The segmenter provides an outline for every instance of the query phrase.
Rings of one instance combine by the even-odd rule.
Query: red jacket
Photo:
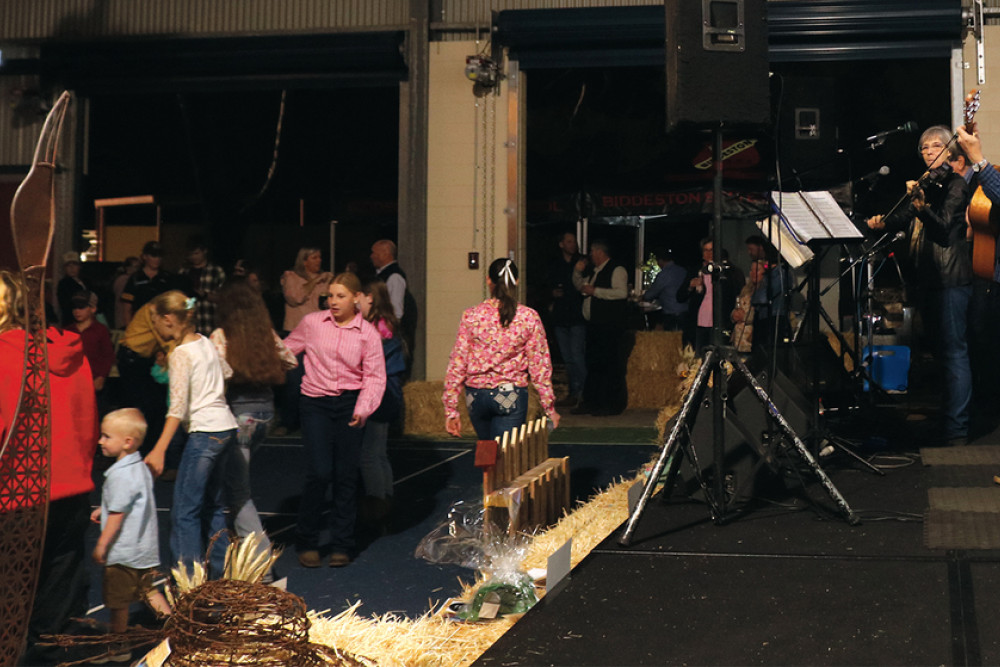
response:
[[[52,445],[50,499],[56,500],[92,491],[94,487],[91,477],[91,471],[99,435],[99,424],[91,368],[84,354],[80,335],[50,327],[47,332],[50,392]],[[13,421],[24,371],[24,353],[25,331],[13,330],[0,334],[0,374],[5,380],[0,387],[0,442],[4,439]]]

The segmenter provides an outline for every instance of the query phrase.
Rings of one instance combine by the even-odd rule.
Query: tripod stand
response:
[[[772,399],[733,348],[725,347],[708,349],[705,358],[685,399],[669,436],[645,485],[644,490],[618,542],[627,547],[631,542],[637,523],[654,491],[660,477],[669,461],[671,466],[668,475],[675,471],[680,462],[679,449],[685,447],[688,458],[696,462],[689,439],[682,437],[695,405],[699,402],[706,387],[708,375],[713,369],[717,369],[725,362],[729,362],[744,378],[758,400],[767,410],[785,436],[791,441],[796,452],[814,473],[830,497],[843,513],[849,524],[856,525],[860,521],[848,504],[801,439],[775,405]],[[717,523],[725,519],[726,513],[725,501],[720,491],[722,480],[719,474],[715,474],[716,490],[713,495],[699,473],[699,481],[709,503],[713,518]],[[774,447],[773,443],[766,443],[763,447]]]
[[[724,316],[722,298],[712,298],[713,311],[712,346],[707,349],[705,357],[644,488],[643,492],[618,540],[622,546],[629,546],[637,524],[669,459],[672,473],[679,462],[678,451],[682,444],[681,435],[688,424],[695,405],[699,402],[706,387],[709,373],[713,372],[713,442],[714,492],[710,491],[699,471],[698,480],[710,503],[713,519],[718,523],[726,518],[724,481],[722,471],[725,448],[724,421],[725,415],[723,401],[726,378],[723,362],[729,362],[742,374],[757,398],[793,444],[800,457],[814,472],[830,496],[843,512],[851,526],[860,521],[776,406],[774,402],[732,347],[724,346],[722,324]],[[713,138],[714,193],[712,236],[715,256],[722,258],[722,233],[721,224],[722,202],[722,124],[714,127]],[[697,461],[689,440],[685,438],[689,460]],[[773,441],[762,446],[774,447]],[[722,270],[714,274],[722,277]]]

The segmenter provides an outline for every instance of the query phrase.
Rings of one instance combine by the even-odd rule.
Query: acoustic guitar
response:
[[[977,187],[973,195],[967,211],[967,215],[972,235],[972,265],[974,276],[992,280],[994,273],[996,242],[1000,229],[1000,210],[994,211],[990,200],[983,191],[982,187]],[[979,90],[973,90],[966,96],[964,114],[966,131],[971,133],[975,131],[974,116],[979,107]]]

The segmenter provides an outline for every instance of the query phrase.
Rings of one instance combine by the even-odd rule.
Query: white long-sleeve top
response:
[[[170,405],[166,416],[180,419],[186,426],[187,432],[218,432],[237,428],[237,423],[230,410],[225,398],[225,379],[222,365],[215,347],[206,337],[198,334],[197,340],[179,345],[169,356],[169,383]]]

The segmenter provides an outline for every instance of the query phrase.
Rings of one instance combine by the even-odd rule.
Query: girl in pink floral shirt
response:
[[[544,329],[537,312],[518,303],[514,297],[518,274],[517,266],[510,259],[498,258],[490,265],[486,282],[492,298],[464,312],[446,372],[443,398],[447,433],[458,437],[461,432],[460,416],[457,408],[461,387],[465,386],[465,398],[472,424],[479,439],[492,439],[526,422],[529,378],[538,391],[542,406],[554,425],[558,426],[560,415],[555,411],[551,377],[551,362]]]

